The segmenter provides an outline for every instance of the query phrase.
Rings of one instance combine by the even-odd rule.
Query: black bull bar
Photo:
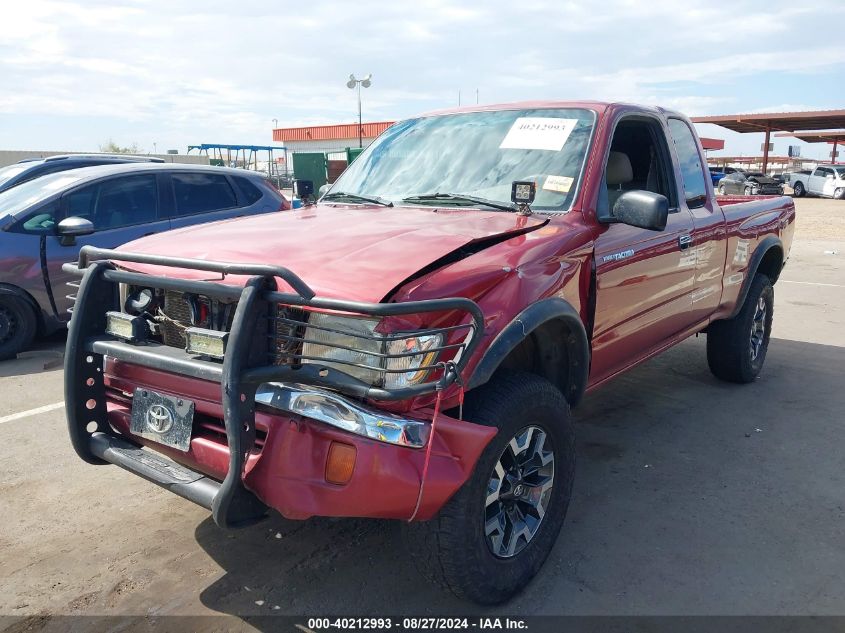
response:
[[[461,297],[399,303],[371,303],[321,298],[298,276],[285,267],[220,262],[132,253],[84,246],[76,264],[65,264],[62,270],[81,276],[68,333],[65,361],[65,399],[69,433],[74,450],[85,461],[93,464],[114,463],[209,509],[217,525],[231,527],[251,523],[266,512],[266,506],[243,486],[244,464],[255,443],[255,395],[259,385],[269,382],[295,383],[331,389],[356,398],[388,401],[402,400],[439,391],[461,379],[461,373],[481,339],[484,318],[478,304]],[[330,370],[301,353],[294,364],[270,364],[267,353],[268,338],[266,322],[274,320],[278,305],[381,318],[430,313],[463,313],[461,324],[417,330],[403,336],[438,335],[443,344],[426,353],[449,350],[454,359],[429,366],[432,380],[393,389],[364,382],[332,366]],[[222,408],[229,451],[229,464],[226,478],[220,482],[163,459],[158,454],[134,445],[114,431],[108,422],[103,371],[105,356],[125,362],[220,383]],[[237,302],[222,364],[157,342],[130,344],[106,334],[106,312],[120,309],[119,283],[194,294]],[[203,271],[222,275],[219,281],[185,280],[118,269],[113,262],[125,262]],[[220,283],[229,274],[248,277],[243,287]],[[445,344],[445,339],[463,329],[468,333],[462,341]],[[373,354],[377,361],[408,356],[414,353]],[[293,292],[279,291],[277,280],[283,281]],[[381,335],[380,339],[395,340],[400,336]]]

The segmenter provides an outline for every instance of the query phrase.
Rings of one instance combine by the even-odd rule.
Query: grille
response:
[[[284,305],[276,305],[275,314],[268,319],[270,332],[270,360],[273,365],[281,365],[297,367],[301,364],[300,358],[303,340],[307,323],[307,314],[304,310]]]
[[[270,356],[274,365],[285,365],[298,366],[299,362],[297,358],[301,351],[301,341],[307,320],[306,312],[302,309],[274,304],[269,322]],[[186,346],[184,330],[191,325],[191,306],[185,294],[166,290],[163,301],[163,311],[167,318],[160,321],[161,340],[165,345],[181,348]],[[223,329],[230,332],[234,315],[234,304],[228,311]]]
[[[184,348],[186,344],[186,339],[184,333],[184,329],[191,326],[191,310],[184,294],[166,290],[164,298],[164,306],[163,311],[170,320],[165,320],[161,321],[162,342],[169,346]]]

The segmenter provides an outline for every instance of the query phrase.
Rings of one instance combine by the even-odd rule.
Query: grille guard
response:
[[[65,360],[65,398],[70,438],[79,457],[90,463],[106,463],[92,451],[92,435],[99,433],[114,435],[108,422],[102,369],[104,356],[139,365],[219,382],[230,456],[228,473],[210,506],[216,524],[230,527],[250,520],[267,508],[242,485],[243,469],[255,439],[255,395],[259,385],[269,382],[297,383],[330,389],[355,397],[379,400],[401,400],[442,390],[461,378],[461,373],[483,335],[483,315],[477,304],[467,298],[451,298],[399,303],[371,303],[321,298],[299,277],[285,267],[228,263],[133,253],[84,246],[77,264],[64,264],[63,271],[82,276],[69,327]],[[465,327],[472,333],[462,344],[443,347],[460,347],[456,360],[441,364],[439,377],[435,380],[397,389],[375,387],[331,366],[331,370],[316,364],[267,365],[267,334],[261,322],[277,304],[383,318],[458,310],[471,318]],[[193,357],[186,352],[159,344],[130,345],[105,334],[106,311],[120,309],[118,289],[120,282],[237,301],[223,365]],[[211,281],[183,280],[116,269],[114,261],[196,270],[249,277],[242,287]],[[294,292],[279,292],[276,279],[284,281]],[[452,330],[448,327],[424,329],[418,333]]]

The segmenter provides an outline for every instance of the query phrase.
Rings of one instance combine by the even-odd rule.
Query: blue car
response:
[[[63,263],[75,261],[83,245],[113,248],[143,236],[191,225],[242,216],[274,212],[290,208],[289,203],[265,176],[249,171],[197,165],[147,163],[125,163],[73,169],[40,177],[0,193],[0,360],[11,358],[28,346],[36,335],[48,334],[64,326],[69,319],[69,289],[65,284],[74,280],[60,269]]]
[[[714,167],[710,167],[709,170],[711,176],[711,180],[714,187],[718,186],[720,180],[726,176],[726,172],[720,170]]]

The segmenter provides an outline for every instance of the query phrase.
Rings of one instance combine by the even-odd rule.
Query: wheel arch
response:
[[[497,336],[484,353],[468,383],[468,388],[472,389],[486,383],[499,368],[518,369],[539,375],[558,387],[571,406],[575,406],[580,400],[586,388],[590,362],[590,347],[585,327],[577,310],[566,300],[556,297],[552,297],[536,302],[517,315]]]
[[[777,281],[784,265],[784,251],[782,242],[778,237],[771,235],[763,239],[757,247],[752,255],[743,284],[734,309],[729,318],[735,317],[742,308],[754,278],[757,273],[765,274],[773,284]]]
[[[46,327],[45,317],[41,308],[33,297],[25,290],[15,285],[4,283],[0,283],[0,296],[14,296],[25,302],[34,312],[36,319],[37,333],[45,333]]]

